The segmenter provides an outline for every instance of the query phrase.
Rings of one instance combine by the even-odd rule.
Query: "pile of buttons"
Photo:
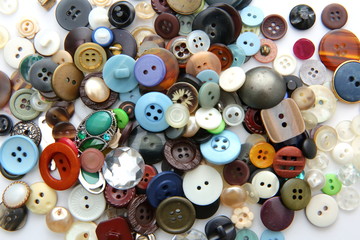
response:
[[[279,54],[275,42],[285,36],[289,27],[302,31],[313,28],[317,15],[309,5],[301,4],[293,7],[287,20],[276,14],[265,16],[261,9],[251,4],[252,0],[154,0],[141,2],[102,0],[39,0],[38,7],[53,12],[58,24],[68,32],[63,41],[56,30],[40,29],[36,18],[24,17],[17,22],[18,37],[10,38],[6,28],[0,25],[0,46],[3,50],[5,62],[16,70],[12,76],[0,72],[0,107],[9,114],[0,114],[0,170],[4,178],[12,181],[3,192],[0,207],[0,227],[8,231],[20,230],[26,223],[28,213],[44,215],[47,227],[53,232],[65,234],[65,239],[154,239],[160,229],[172,235],[172,240],[239,239],[259,239],[256,233],[250,229],[253,222],[260,220],[267,229],[261,235],[261,240],[284,239],[283,231],[292,224],[296,211],[304,211],[309,222],[318,227],[329,227],[337,220],[339,209],[348,211],[356,209],[360,203],[359,191],[353,186],[357,181],[360,169],[360,116],[339,122],[335,128],[325,124],[336,112],[337,100],[350,104],[360,103],[360,43],[355,34],[343,28],[347,21],[347,10],[339,4],[329,4],[321,12],[321,21],[330,31],[322,37],[318,49],[319,60],[311,59],[316,51],[314,43],[305,37],[295,41],[291,54]],[[18,1],[0,1],[0,14],[12,14],[17,10]],[[125,28],[136,23],[136,18],[146,21],[154,19],[154,28],[140,25],[130,32]],[[31,172],[39,172],[42,181],[27,183],[21,179]],[[58,206],[58,194],[68,190],[67,206]],[[253,57],[260,65],[247,71],[241,67]],[[330,160],[339,166],[338,173],[325,173]],[[196,219],[208,219],[204,229],[192,228]],[[230,216],[216,214],[220,205],[233,210]],[[239,128],[248,131],[246,142],[240,142]],[[298,59],[303,60],[298,75],[294,75]],[[260,215],[252,213],[260,205]],[[329,70],[334,71],[330,80],[327,74]],[[273,63],[272,69],[263,63]],[[10,114],[19,120],[14,123]]]

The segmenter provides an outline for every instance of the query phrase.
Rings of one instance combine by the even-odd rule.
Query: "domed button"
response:
[[[88,18],[89,14],[92,9],[92,7],[89,1],[84,0],[80,0],[75,3],[71,0],[65,0],[58,4],[55,13],[56,19],[60,26],[66,30],[70,31],[77,27],[84,27],[88,25]]]
[[[303,155],[301,150],[296,147],[292,146],[286,146],[277,151],[273,162],[273,167],[277,175],[284,178],[291,178],[295,177],[302,172],[305,166],[306,159]]]
[[[309,85],[321,85],[325,82],[326,78],[326,69],[324,65],[319,61],[315,60],[308,60],[304,61],[299,70],[300,74],[300,77],[304,84]]]
[[[301,149],[303,154],[305,158],[310,159],[314,159],[316,155],[318,150],[317,149],[315,142],[312,138],[308,138],[306,139],[305,139],[302,145]]]
[[[2,114],[0,114],[0,136],[5,136],[9,134],[13,127],[13,123],[10,117],[6,115]]]
[[[95,30],[96,29],[99,27],[103,27],[110,28],[111,24],[110,25],[108,14],[108,10],[104,8],[100,7],[95,7],[97,8],[93,8],[89,14],[89,18],[88,16],[89,22],[89,26],[90,28]]]
[[[309,202],[311,198],[311,191],[310,187],[306,181],[300,179],[294,178],[287,180],[283,186],[282,187],[280,192],[281,194],[281,199],[283,204],[288,208],[295,211],[300,210],[305,208]]]
[[[297,29],[301,30],[305,30],[310,28],[314,25],[316,18],[316,16],[314,11],[310,6],[303,4],[302,4],[295,6],[290,12],[289,16],[289,20],[292,26]]]
[[[44,56],[50,56],[52,55],[59,50],[60,46],[60,38],[59,34],[55,31],[49,30],[40,30],[36,35],[34,39],[34,44],[36,51],[40,54]]]
[[[175,37],[178,35],[180,28],[180,24],[178,18],[172,14],[168,13],[162,13],[155,19],[154,26],[155,30],[157,34],[165,39],[170,39]]]
[[[113,42],[113,37],[114,39],[113,33],[110,28],[104,27],[103,26],[96,28],[92,33],[92,41],[102,47],[109,47],[112,42]]]
[[[248,197],[245,187],[237,185],[232,185],[228,187],[226,187],[224,188],[221,194],[220,199],[222,204],[229,207],[234,208],[243,207]]]
[[[294,43],[293,48],[293,52],[296,57],[300,59],[304,60],[308,59],[312,57],[315,51],[315,47],[314,43],[310,40],[305,38],[301,38]]]
[[[342,27],[346,24],[348,17],[347,11],[346,10],[342,5],[335,3],[326,6],[323,10],[321,14],[321,19],[324,26],[330,29],[338,29]]]
[[[319,194],[312,197],[305,211],[306,216],[309,221],[309,222],[318,227],[327,227],[333,224],[336,220],[338,216],[339,208],[334,198],[328,195],[324,194]]]
[[[360,79],[357,77],[360,71],[360,62],[356,61],[348,61],[343,63],[337,68],[333,77],[332,86],[333,91],[336,97],[340,100],[347,103],[356,103],[360,102],[360,96],[359,91],[360,83]]]
[[[8,231],[15,231],[20,229],[25,225],[27,218],[27,214],[28,210],[27,210],[26,206],[25,206],[18,208],[11,209],[6,207],[3,202],[1,203],[0,204],[0,227],[5,230]]]
[[[95,43],[84,43],[77,48],[75,53],[74,56],[74,62],[77,68],[82,71],[85,72],[98,72],[102,70],[107,59],[107,57],[104,49],[99,45]]]
[[[31,191],[27,183],[20,181],[17,181],[10,183],[5,189],[2,195],[2,201],[4,205],[8,208],[19,208],[25,205],[25,204],[29,197]]]
[[[124,28],[128,26],[134,21],[135,17],[135,11],[134,7],[130,2],[124,1],[120,1],[113,3],[109,9],[108,16],[109,16],[109,20],[112,25],[117,28]]]
[[[265,199],[273,197],[278,191],[280,186],[279,180],[275,174],[267,170],[262,170],[254,175],[252,179],[251,183],[257,191],[259,193],[259,197]]]
[[[30,186],[31,192],[31,193],[28,200],[26,204],[27,207],[32,213],[37,214],[46,214],[52,210],[56,205],[57,201],[57,195],[56,191],[51,188],[43,182],[39,182],[35,183]]]
[[[230,240],[235,239],[236,235],[236,230],[234,225],[228,217],[224,216],[217,216],[206,223],[205,228],[205,232],[208,239],[219,239]]]
[[[342,187],[342,183],[341,182],[338,178],[336,174],[331,174],[329,173],[325,175],[326,179],[326,181],[324,187],[320,190],[322,190],[322,192],[328,195],[335,195],[340,191]]]
[[[273,61],[276,57],[278,52],[276,44],[272,41],[272,40],[264,38],[260,40],[260,44],[261,44],[259,51],[254,55],[254,58],[258,61],[262,63],[269,63]]]
[[[83,44],[87,42],[91,42],[92,40],[92,30],[91,30],[87,27],[77,27],[79,28],[75,28],[69,32],[66,36],[64,40],[64,49],[68,52],[69,52],[71,56],[75,56],[74,55],[78,47]]]
[[[275,231],[281,231],[289,227],[291,224],[294,218],[294,211],[287,208],[282,204],[280,197],[274,197],[270,199],[269,199],[262,205],[260,213],[260,217],[262,222],[265,226],[267,228],[270,230]]]
[[[281,16],[276,14],[272,14],[265,17],[261,25],[261,31],[265,37],[270,39],[273,40],[278,40],[282,38],[286,34],[287,30],[287,24],[285,19]]]
[[[226,165],[225,164],[223,171],[223,175],[226,182],[232,185],[240,185],[240,186],[247,182],[249,178],[250,174],[250,170],[248,166],[244,161],[240,160],[236,160]]]
[[[256,167],[261,168],[265,168],[270,167],[273,163],[273,162],[275,155],[275,151],[274,147],[270,144],[265,142],[261,142],[252,146],[249,153],[250,160]]]

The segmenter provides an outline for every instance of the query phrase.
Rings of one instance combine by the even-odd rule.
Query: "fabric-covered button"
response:
[[[245,75],[245,71],[240,67],[230,67],[222,72],[220,75],[219,82],[220,87],[225,91],[230,92],[234,92],[241,88],[245,81],[246,76]]]
[[[168,13],[162,13],[155,19],[154,26],[156,33],[160,36],[165,39],[170,39],[175,37],[178,35],[180,28],[180,24],[178,18],[172,14]]]
[[[321,14],[321,20],[324,26],[330,29],[337,29],[341,28],[346,24],[348,17],[347,11],[346,10],[342,5],[335,3],[326,6],[323,10]]]
[[[293,178],[288,180],[287,180],[281,189],[281,199],[283,204],[288,208],[295,211],[300,210],[305,208],[309,202],[311,198],[311,191],[310,187],[307,182],[301,179]]]
[[[22,181],[16,181],[11,183],[5,188],[5,189],[2,195],[2,201],[4,205],[8,208],[19,208],[25,205],[25,204],[29,197],[31,191],[27,183],[26,183]]]
[[[262,205],[260,213],[261,220],[265,227],[273,231],[281,231],[289,227],[291,224],[294,218],[294,211],[287,208],[282,204],[280,197],[274,197],[269,199]]]
[[[206,223],[205,228],[205,232],[208,239],[219,239],[230,240],[235,239],[236,235],[236,230],[234,225],[228,217],[224,216],[217,216]]]
[[[256,54],[259,50],[261,45],[260,42],[260,40],[257,35],[251,32],[247,32],[240,34],[236,41],[236,45],[242,48],[247,56],[252,56]]]
[[[5,136],[9,134],[13,127],[13,123],[10,117],[6,115],[2,114],[0,114],[0,136]]]
[[[261,31],[264,36],[272,40],[278,40],[280,39],[286,34],[287,30],[287,24],[285,19],[281,16],[276,14],[272,14],[265,17],[261,25]]]
[[[304,60],[308,59],[312,57],[315,51],[315,47],[312,41],[308,39],[304,38],[301,38],[295,42],[293,48],[293,52],[296,57],[300,59]]]
[[[28,213],[26,206],[25,206],[18,208],[13,209],[5,207],[4,203],[0,203],[0,227],[5,230],[8,231],[15,231],[20,229],[25,225],[27,218],[27,211]]]
[[[82,71],[85,72],[98,72],[102,70],[107,59],[105,50],[99,45],[95,43],[84,43],[77,48],[75,53],[74,56],[74,62],[77,68]]]
[[[135,77],[138,82],[144,86],[148,87],[152,87],[158,85],[162,80],[163,82],[166,72],[166,67],[164,61],[159,57],[155,55],[151,54],[147,54],[142,56],[136,61],[134,68]]]
[[[273,162],[275,155],[275,151],[274,147],[270,144],[265,142],[261,142],[252,146],[249,153],[250,160],[256,167],[261,168],[265,168],[270,167],[273,163]]]
[[[336,196],[336,200],[340,209],[348,211],[352,211],[359,207],[360,203],[360,197],[359,193],[357,189],[351,186],[346,187],[345,185],[341,190]]]
[[[134,7],[130,2],[124,1],[120,1],[113,3],[109,9],[108,13],[110,24],[117,28],[124,28],[128,26],[134,21],[135,17],[135,11]]]
[[[305,166],[306,160],[302,153],[302,152],[299,148],[292,146],[286,146],[277,151],[273,162],[273,167],[277,175],[284,178],[291,178],[295,177],[302,172]]]
[[[57,6],[55,14],[56,19],[60,26],[66,30],[70,31],[78,27],[84,27],[88,25],[88,16],[92,9],[92,7],[89,1],[83,0],[79,0],[74,3],[72,0],[64,0],[66,1],[61,1]]]
[[[260,48],[260,49],[254,56],[254,58],[258,61],[262,63],[268,63],[273,61],[276,57],[278,52],[276,44],[271,40],[269,39],[264,38],[260,40],[261,45]]]
[[[309,220],[309,222],[318,227],[327,227],[333,224],[336,220],[338,216],[339,208],[334,198],[328,195],[324,194],[319,194],[312,197],[305,211],[307,219]]]
[[[130,228],[125,218],[121,217],[117,217],[101,222],[100,222],[96,228],[96,235],[98,240],[104,240],[122,238],[128,239],[132,239],[132,235],[130,229]]]
[[[254,175],[251,182],[259,194],[259,197],[265,199],[273,197],[278,191],[280,186],[279,180],[275,174],[267,170],[262,170]]]
[[[51,188],[43,182],[38,182],[36,183],[35,183],[30,186],[31,192],[31,193],[27,202],[26,201],[26,206],[32,213],[44,215],[51,211],[56,205],[57,201],[57,195],[56,191]]]
[[[281,55],[276,57],[273,63],[273,66],[276,71],[282,75],[289,75],[293,73],[294,73],[297,63],[295,58],[291,55]]]
[[[307,60],[302,63],[302,64],[299,70],[300,77],[304,84],[309,85],[322,85],[326,79],[326,69],[325,67],[320,61],[316,60]]]
[[[342,101],[348,103],[355,103],[360,102],[360,95],[358,92],[360,85],[360,79],[357,77],[359,73],[360,69],[360,62],[356,61],[348,61],[341,64],[336,70],[333,76],[332,87],[334,93],[337,98]]]
[[[259,8],[254,6],[248,6],[243,9],[242,10],[240,14],[241,14],[241,18],[243,23],[248,26],[253,27],[259,26],[263,21],[264,19],[264,15],[263,11]]]
[[[24,38],[18,37],[16,37],[11,39],[11,41],[8,41],[6,45],[4,47],[4,53],[3,51],[5,63],[6,62],[10,67],[17,69],[19,66],[22,60],[27,56],[35,53],[35,50],[33,44],[28,40]]]
[[[79,236],[87,236],[88,240],[95,240],[99,239],[97,238],[95,230],[96,230],[97,226],[94,222],[89,222],[75,221],[71,226],[69,230],[66,233],[65,238],[66,240],[75,239]]]
[[[342,183],[341,182],[338,178],[336,174],[331,174],[329,173],[325,175],[326,181],[324,187],[321,189],[323,193],[327,194],[328,195],[335,195],[340,191],[342,187]]]
[[[289,16],[289,20],[292,26],[297,29],[301,30],[305,30],[310,28],[314,25],[316,18],[315,12],[314,11],[310,6],[303,4],[299,4],[294,7],[290,12]]]

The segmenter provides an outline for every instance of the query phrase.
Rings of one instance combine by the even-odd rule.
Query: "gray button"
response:
[[[244,120],[245,114],[244,110],[240,105],[236,104],[231,104],[227,106],[226,106],[222,113],[225,123],[230,126],[236,126],[241,124]]]
[[[51,92],[52,90],[52,85],[51,83],[53,74],[58,65],[49,59],[43,59],[36,62],[30,67],[29,72],[29,79],[32,86],[41,92]]]
[[[326,69],[325,67],[320,61],[316,60],[305,60],[301,66],[299,71],[300,77],[303,83],[309,85],[321,85],[325,82],[326,78]]]
[[[92,9],[92,7],[88,0],[64,0],[60,1],[56,9],[56,19],[60,26],[65,29],[69,31],[75,28],[80,27],[84,27],[88,25],[89,24],[88,17]]]

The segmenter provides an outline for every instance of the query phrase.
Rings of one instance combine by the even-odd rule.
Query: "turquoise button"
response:
[[[93,113],[86,121],[85,126],[89,134],[94,135],[99,135],[103,133],[109,129],[112,123],[112,118],[108,112],[104,111],[100,111]]]
[[[246,55],[244,50],[240,47],[235,44],[230,44],[232,45],[228,45],[228,46],[231,51],[233,55],[233,62],[231,66],[231,67],[235,66],[239,66],[238,67],[244,64],[246,59]]]
[[[239,231],[238,230],[235,240],[257,240],[259,239],[255,232],[251,231],[253,230],[247,229],[243,229]]]
[[[254,27],[259,26],[262,22],[264,18],[264,14],[262,10],[260,8],[253,6],[248,6],[243,9],[240,14],[241,16],[242,23],[248,26]]]
[[[265,230],[262,234],[260,240],[285,240],[285,238],[282,232],[278,232],[267,230]]]
[[[198,73],[196,77],[202,82],[204,83],[209,82],[219,83],[219,77],[218,73],[212,70],[208,69],[206,70],[204,70]]]
[[[136,104],[138,100],[141,96],[139,86],[136,87],[128,92],[123,93],[119,94],[119,97],[122,102],[124,102],[128,101],[132,102]]]

